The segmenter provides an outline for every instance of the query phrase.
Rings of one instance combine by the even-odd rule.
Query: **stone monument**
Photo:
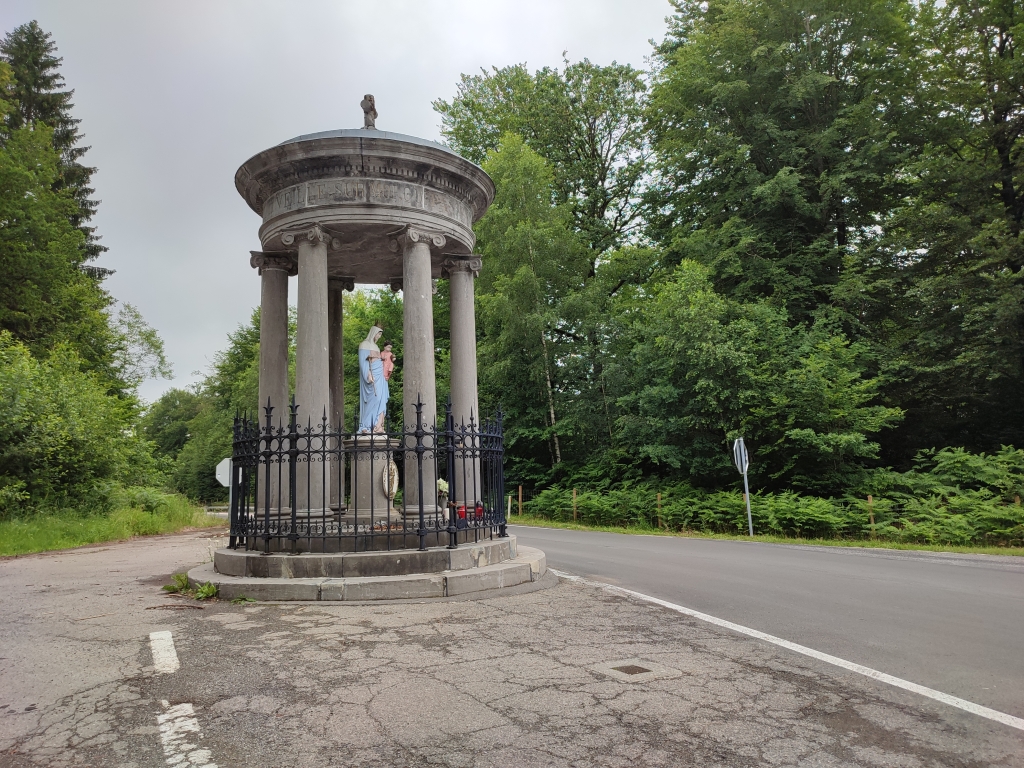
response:
[[[372,94],[362,100],[365,127],[302,135],[252,156],[235,174],[236,190],[262,221],[258,231],[262,250],[252,252],[250,262],[262,278],[259,385],[260,405],[272,404],[277,424],[285,420],[290,395],[288,381],[288,278],[296,275],[298,311],[295,396],[301,424],[319,423],[324,413],[334,429],[344,428],[343,332],[342,293],[358,284],[387,284],[403,293],[404,385],[403,420],[407,431],[416,427],[416,402],[419,397],[425,421],[432,426],[437,414],[431,281],[447,277],[451,290],[451,394],[456,422],[478,417],[474,281],[483,263],[473,252],[475,240],[471,225],[485,213],[494,196],[494,184],[483,170],[440,143],[375,129],[376,109]],[[323,513],[316,500],[330,498],[333,509],[344,507],[345,488],[322,486],[336,481],[316,475],[295,489],[298,508],[310,515]],[[418,488],[424,487],[425,504],[436,505],[434,469],[424,469],[421,485],[415,464],[407,465],[403,509],[408,515],[418,508]],[[287,479],[271,478],[272,498],[288,499]]]
[[[375,100],[373,94],[366,94],[360,104],[364,114],[364,129],[376,129],[375,121],[378,116],[375,106]]]

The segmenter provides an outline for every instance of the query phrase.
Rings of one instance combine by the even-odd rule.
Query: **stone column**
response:
[[[327,252],[329,237],[317,224],[301,235],[287,235],[281,238],[288,246],[290,238],[298,242],[298,319],[296,353],[296,383],[295,392],[300,430],[310,424],[316,432],[330,404],[329,371],[329,338]],[[329,465],[319,462],[299,463],[296,468],[296,484],[297,510],[319,516],[329,502],[329,484],[325,487],[325,475],[330,478]],[[314,450],[318,449],[319,443],[314,440],[311,445]]]
[[[429,233],[409,227],[402,237],[403,257],[403,393],[404,397],[403,410],[405,430],[412,433],[417,427],[416,398],[422,402],[422,420],[425,427],[433,429],[436,419],[436,384],[430,247],[443,248],[446,240],[441,234]],[[407,518],[419,515],[420,481],[416,452],[407,450],[405,459],[404,512]],[[423,475],[422,479],[424,510],[433,515],[436,511],[437,488],[434,450],[423,453]],[[433,440],[425,440],[424,444],[433,449]],[[407,445],[415,445],[415,439],[407,438]]]
[[[474,295],[474,284],[483,263],[478,256],[463,258],[448,258],[443,265],[449,278],[451,331],[451,373],[450,382],[454,416],[457,424],[464,421],[468,426],[470,415],[479,424],[475,314]]]
[[[345,427],[344,374],[343,290],[354,290],[354,278],[331,276],[328,283],[329,369],[330,406],[328,414],[332,432],[343,432]],[[329,468],[332,479],[330,501],[331,510],[340,511],[344,509],[345,484],[344,467],[333,463]]]
[[[260,343],[259,364],[259,403],[256,414],[262,429],[266,423],[266,407],[268,403],[273,407],[272,426],[287,425],[289,395],[288,372],[288,278],[296,273],[293,255],[288,253],[267,253],[252,251],[250,264],[259,271],[261,279]],[[280,508],[289,506],[287,472],[270,471],[270,509],[275,512]],[[261,511],[266,507],[266,469],[261,467],[258,473],[256,508]]]
[[[472,421],[478,428],[480,421],[478,398],[477,361],[474,296],[474,285],[483,261],[476,256],[462,258],[449,258],[444,263],[444,270],[449,279],[451,332],[450,385],[454,420],[457,429],[464,424],[468,430]],[[451,499],[459,504],[470,504],[482,498],[479,458],[469,453],[464,456],[460,451],[456,456],[455,488],[450,488]]]

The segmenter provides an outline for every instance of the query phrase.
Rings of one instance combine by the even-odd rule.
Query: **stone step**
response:
[[[387,551],[286,554],[282,553],[265,554],[259,551],[223,548],[213,553],[216,572],[226,575],[281,579],[301,579],[394,576],[472,569],[508,561],[516,556],[516,536],[509,537],[461,545],[454,549],[438,548],[421,551],[406,549]]]
[[[506,588],[540,579],[546,571],[545,554],[540,550],[519,546],[516,557],[500,563],[457,571],[451,570],[433,573],[334,578],[273,578],[220,574],[211,562],[188,571],[190,583],[196,585],[210,582],[218,587],[218,597],[229,600],[244,597],[260,601],[363,601],[438,598]]]

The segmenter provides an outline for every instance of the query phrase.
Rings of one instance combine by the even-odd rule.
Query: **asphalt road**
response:
[[[522,545],[544,549],[549,567],[610,583],[686,606],[1021,718],[1024,713],[1024,558],[770,544],[748,542],[605,533],[512,526]]]
[[[948,766],[954,768],[1024,765],[1024,731],[697,619],[552,575],[537,583],[460,598],[366,604],[334,603],[235,604],[220,600],[200,602],[160,590],[174,574],[208,560],[224,543],[223,532],[206,530],[0,560],[0,768],[158,768],[162,766],[276,768],[464,766],[506,768],[753,766]],[[555,566],[622,583],[788,636],[821,647],[857,623],[856,612],[842,609],[867,591],[890,598],[886,614],[911,626],[886,635],[928,634],[891,604],[912,602],[944,579],[990,599],[986,578],[1018,586],[1016,563],[1004,572],[994,560],[965,566],[715,542],[520,530],[521,538],[544,544]],[[775,595],[772,610],[744,611],[744,603],[715,598],[741,587]],[[996,691],[1020,686],[1011,659]],[[841,637],[830,650],[856,656],[855,637]],[[965,626],[940,644],[952,648],[971,632]],[[980,675],[970,667],[947,665],[970,681]],[[978,603],[945,586],[955,605]],[[885,660],[873,649],[865,661],[885,669]],[[633,677],[620,670],[634,664],[651,671]],[[841,591],[831,611],[822,593]],[[1012,711],[1001,699],[980,702]],[[1020,608],[1007,602],[1003,622]],[[788,598],[799,611],[779,608]]]

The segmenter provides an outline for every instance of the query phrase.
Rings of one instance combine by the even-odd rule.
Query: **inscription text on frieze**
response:
[[[466,226],[471,226],[472,221],[469,209],[465,204],[449,196],[427,187],[424,191],[424,206],[425,210],[443,215],[460,222]]]
[[[378,204],[423,210],[444,216],[469,227],[472,222],[470,208],[464,203],[438,191],[415,184],[389,180],[346,178],[303,183],[281,190],[270,197],[264,204],[263,215],[264,221],[304,208],[342,204]]]

